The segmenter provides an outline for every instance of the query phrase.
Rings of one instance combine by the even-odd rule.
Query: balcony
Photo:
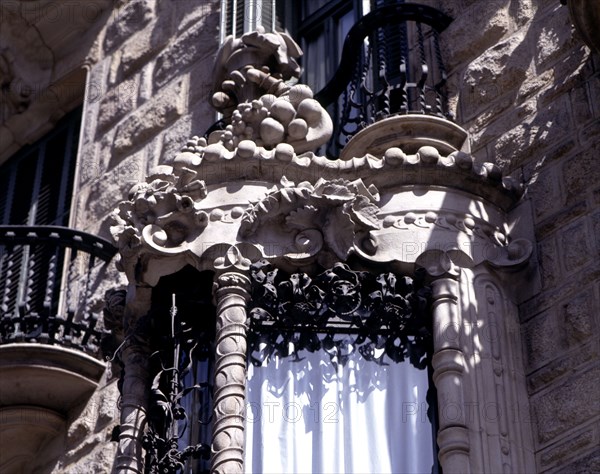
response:
[[[110,261],[116,252],[116,248],[108,242],[95,236],[68,228],[53,226],[0,226],[0,273],[2,277],[0,284],[0,344],[17,343],[21,342],[54,345],[76,349],[97,358],[99,357],[99,343],[104,331],[97,327],[99,313],[91,311],[90,303],[93,280],[100,267]]]
[[[0,472],[27,472],[37,461],[33,455],[65,429],[66,422],[73,409],[85,402],[94,391],[104,371],[105,364],[100,361],[100,342],[106,331],[98,324],[100,313],[90,307],[93,286],[99,273],[116,253],[116,248],[106,241],[87,233],[57,226],[0,226],[0,380],[0,416],[3,420],[0,436],[5,444],[0,455]]]
[[[327,149],[329,155],[347,159],[369,153],[376,155],[391,146],[400,146],[407,152],[416,152],[419,147],[427,144],[441,147],[444,153],[460,150],[466,151],[467,145],[466,131],[454,124],[449,108],[446,87],[447,76],[442,58],[439,36],[453,20],[449,16],[431,7],[409,3],[398,3],[378,7],[360,19],[350,30],[344,42],[340,64],[335,74],[326,86],[315,95],[316,99],[337,118],[334,133]],[[388,136],[384,143],[373,143],[374,137]],[[367,127],[371,128],[367,138],[363,132]]]

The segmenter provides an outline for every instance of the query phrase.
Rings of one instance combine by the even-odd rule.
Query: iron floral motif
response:
[[[321,349],[328,353],[333,364],[344,364],[351,353],[357,350],[367,360],[386,365],[388,359],[396,363],[408,359],[418,370],[427,367],[427,353],[431,344],[430,311],[431,289],[423,283],[424,272],[416,272],[414,277],[400,277],[390,272],[377,275],[368,272],[354,271],[341,262],[313,278],[304,273],[285,274],[264,260],[251,266],[252,290],[249,317],[249,359],[255,366],[274,356],[300,358],[300,350],[313,352]]]

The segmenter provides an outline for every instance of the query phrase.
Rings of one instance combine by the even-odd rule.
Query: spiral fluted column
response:
[[[212,460],[211,473],[243,473],[244,424],[246,376],[246,337],[247,329],[246,320],[247,316],[246,305],[249,299],[250,279],[248,273],[250,261],[244,258],[236,247],[232,247],[225,257],[219,258],[215,261],[216,277],[214,290],[217,306],[215,369],[213,400],[213,437],[211,449]]]
[[[142,440],[146,424],[150,380],[149,379],[149,365],[150,351],[147,327],[146,315],[149,310],[151,289],[138,287],[135,291],[136,301],[127,305],[125,312],[126,334],[126,339],[121,351],[120,357],[123,365],[123,372],[121,392],[121,410],[119,444],[114,471],[118,474],[141,474],[144,470],[143,462],[144,456],[142,445]]]

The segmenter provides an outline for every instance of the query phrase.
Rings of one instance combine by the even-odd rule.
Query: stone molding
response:
[[[2,442],[2,449],[0,449],[0,471],[5,473],[22,472],[30,472],[40,460],[38,458],[40,452],[48,442],[60,436],[66,430],[66,419],[58,413],[48,409],[24,405],[22,406],[0,407],[0,438]]]
[[[257,180],[268,178],[276,183],[284,176],[291,181],[315,181],[319,178],[341,177],[347,179],[361,179],[382,189],[399,185],[422,185],[451,187],[475,194],[489,200],[507,211],[516,203],[523,193],[522,184],[512,177],[503,176],[500,167],[491,163],[476,164],[471,154],[461,151],[442,152],[446,148],[429,139],[413,153],[408,153],[398,146],[386,148],[381,158],[369,153],[347,159],[330,160],[324,156],[318,156],[311,152],[298,153],[289,143],[281,143],[269,150],[259,146],[251,140],[243,140],[231,150],[219,143],[208,145],[204,138],[192,137],[182,151],[171,161],[174,174],[193,172],[195,177],[204,181],[207,186],[227,181]],[[411,120],[412,116],[398,116],[386,120]],[[370,127],[362,131],[371,133]]]
[[[306,181],[297,184],[284,178],[277,186],[267,181],[238,183],[236,191],[229,191],[227,184],[207,186],[187,169],[183,170],[161,167],[159,172],[148,177],[146,184],[137,185],[132,189],[130,201],[121,203],[113,215],[115,224],[111,230],[120,249],[120,266],[126,273],[130,281],[154,285],[161,276],[182,267],[185,261],[201,261],[206,250],[216,244],[233,245],[243,242],[256,246],[264,258],[307,264],[319,259],[323,261],[344,260],[353,254],[372,262],[406,261],[413,264],[420,253],[428,249],[447,251],[457,261],[474,265],[485,262],[498,267],[513,267],[526,263],[534,246],[523,238],[512,238],[506,214],[488,201],[450,188],[396,185],[391,189],[394,173],[387,173],[389,180],[382,193],[374,184],[367,185],[370,177],[382,172],[374,169],[364,179],[318,179],[314,185]],[[426,247],[406,255],[401,242],[418,242]]]

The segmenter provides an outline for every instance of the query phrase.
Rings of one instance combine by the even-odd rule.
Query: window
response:
[[[187,265],[177,273],[162,278],[153,290],[150,317],[151,376],[153,380],[148,415],[148,430],[144,440],[146,452],[145,468],[147,473],[164,472],[198,474],[210,471],[210,448],[212,432],[212,388],[216,315],[211,300],[212,272],[199,272]]]
[[[297,2],[287,5],[295,8],[295,22],[291,28],[297,38],[304,53],[302,81],[312,88],[317,98],[334,119],[334,135],[327,146],[318,151],[332,158],[338,157],[341,150],[354,135],[369,124],[396,114],[419,113],[449,118],[446,90],[446,77],[437,34],[449,25],[451,19],[436,9],[399,0],[343,1],[332,0],[328,2]]]
[[[266,31],[275,31],[276,28],[281,26],[278,20],[278,11],[282,11],[283,5],[281,1],[271,0],[223,0],[221,6],[221,43],[226,36],[231,35],[238,37],[247,32],[256,30],[260,26],[264,27]]]
[[[33,145],[25,147],[0,168],[0,221],[1,225],[52,226],[68,226],[81,116],[81,106],[63,118],[52,131]],[[3,314],[15,314],[19,309],[38,314],[47,312],[55,314],[59,303],[60,282],[63,268],[56,262],[62,262],[65,250],[54,246],[51,252],[41,243],[27,247],[19,247],[8,257],[4,249],[0,247],[0,274],[4,276],[0,281],[1,310]]]
[[[430,382],[429,357],[431,346],[428,300],[430,290],[417,278],[398,277],[391,273],[374,274],[353,271],[341,263],[311,279],[304,273],[288,275],[265,263],[258,263],[252,272],[255,283],[252,296],[250,321],[245,460],[246,472],[265,473],[324,472],[338,473],[367,472],[437,472],[434,436],[436,431],[434,387]]]
[[[0,217],[2,225],[55,225],[64,226],[68,225],[70,205],[81,117],[81,106],[62,119],[52,131],[33,145],[25,147],[0,168],[0,189],[4,190],[0,197]]]
[[[362,0],[344,1],[337,0],[313,2],[309,0],[293,3],[296,7],[295,17],[300,19],[297,24],[292,27],[304,53],[303,62],[303,75],[300,81],[310,86],[316,92],[322,89],[333,76],[338,66],[341,56],[344,40],[350,29],[362,15],[368,11],[368,5],[364,6]]]

